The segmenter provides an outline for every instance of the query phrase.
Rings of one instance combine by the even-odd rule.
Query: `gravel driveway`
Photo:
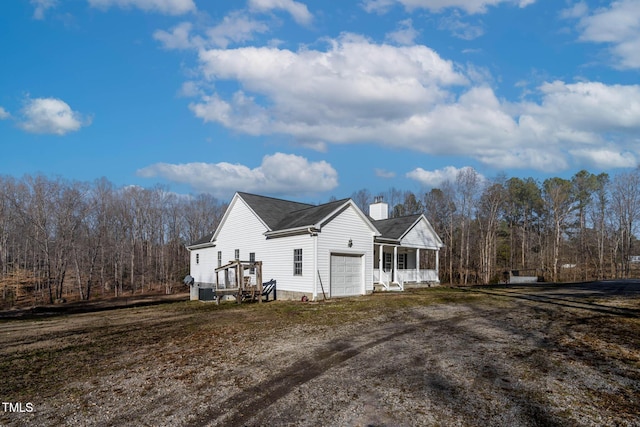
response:
[[[8,375],[32,376],[43,383],[22,392],[4,391],[3,400],[33,403],[33,412],[0,412],[1,425],[77,425],[222,426],[263,425],[320,426],[565,426],[640,425],[640,282],[630,281],[566,285],[546,285],[424,290],[399,294],[380,294],[322,304],[274,303],[221,309],[196,303],[78,315],[44,321],[15,321],[0,323],[0,355],[14,363],[2,365]],[[45,380],[29,369],[18,370],[20,361],[36,360],[44,348],[56,354],[47,363],[59,365],[62,377]],[[84,353],[92,353],[83,364],[74,364]],[[85,344],[70,350],[67,341]],[[77,367],[65,372],[64,363]]]

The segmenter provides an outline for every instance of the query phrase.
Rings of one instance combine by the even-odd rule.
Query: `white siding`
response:
[[[314,263],[313,244],[313,238],[308,234],[276,238],[267,240],[268,250],[263,259],[263,272],[264,282],[273,278],[277,280],[277,289],[280,290],[309,293],[308,297],[311,298],[313,291],[313,267]],[[303,272],[301,276],[294,275],[294,249],[302,249],[302,266]],[[259,259],[256,253],[256,259]]]
[[[373,291],[373,245],[374,233],[351,204],[346,210],[341,213],[322,228],[318,236],[318,263],[317,267],[320,274],[325,293],[330,297],[330,259],[331,253],[340,254],[359,254],[364,255],[364,288],[361,293]],[[318,282],[317,291],[318,296],[322,298],[322,288]],[[349,239],[352,243],[352,247],[348,247]]]
[[[217,252],[222,250],[222,265],[226,264],[235,259],[235,249],[239,250],[240,260],[249,261],[249,253],[254,252],[256,261],[263,261],[262,277],[264,282],[277,279],[277,290],[304,292],[311,296],[313,292],[313,255],[313,239],[309,234],[271,239],[267,239],[263,234],[268,230],[240,197],[235,197],[229,207],[223,222],[220,226],[215,242],[216,247],[203,250],[195,250],[191,252],[191,274],[197,282],[204,282],[209,280],[215,284],[215,275],[214,271],[217,266]],[[303,249],[303,276],[293,276],[293,249]],[[200,264],[195,266],[195,256],[196,252],[200,253]]]
[[[427,248],[436,249],[438,246],[438,238],[433,233],[423,217],[407,234],[401,241],[401,246],[406,246],[420,248]]]
[[[197,283],[210,284],[215,283],[215,279],[214,268],[217,266],[216,259],[217,248],[213,247],[212,248],[208,248],[192,250],[190,256],[190,275],[194,278],[194,282]],[[197,255],[199,255],[199,261],[197,264],[196,261]]]

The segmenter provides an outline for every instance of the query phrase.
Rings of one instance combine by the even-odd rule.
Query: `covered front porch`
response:
[[[374,243],[374,286],[380,286],[385,290],[404,290],[406,285],[414,285],[435,284],[439,283],[438,271],[439,267],[439,248],[428,248],[406,247],[392,244]]]

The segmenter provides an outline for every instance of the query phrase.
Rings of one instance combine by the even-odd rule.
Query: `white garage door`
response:
[[[359,295],[362,293],[363,285],[362,262],[363,257],[359,255],[331,254],[331,277],[330,281],[331,293],[331,297],[337,297]]]

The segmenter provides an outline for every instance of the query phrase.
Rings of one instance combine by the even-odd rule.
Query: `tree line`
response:
[[[227,207],[211,195],[181,196],[170,192],[160,186],[150,189],[133,186],[118,188],[104,178],[91,183],[71,181],[60,178],[27,175],[22,178],[0,177],[0,283],[3,305],[12,305],[18,297],[26,297],[35,302],[51,302],[72,296],[84,300],[90,299],[95,292],[116,296],[129,292],[135,293],[163,290],[169,294],[175,285],[180,283],[189,270],[189,256],[184,244],[197,240],[213,230]]]
[[[140,293],[152,290],[170,292],[189,271],[189,256],[185,246],[214,230],[228,205],[207,194],[180,196],[161,186],[147,189],[135,186],[117,187],[104,178],[89,183],[27,174],[23,178],[0,177],[0,288],[3,306],[11,305],[17,298],[28,297],[34,302],[52,302],[71,296],[88,301],[95,293],[117,296],[126,292]],[[640,254],[640,245],[635,235],[640,217],[640,168],[611,177],[582,170],[569,179],[554,177],[540,182],[534,179],[502,176],[485,180],[473,168],[464,168],[453,179],[420,194],[391,188],[381,195],[389,205],[392,217],[424,213],[446,244],[440,253],[440,277],[442,282],[466,284],[498,282],[506,270],[518,270],[527,275],[538,275],[552,281],[631,277],[635,256]],[[374,197],[368,189],[352,193],[352,198],[365,213]]]
[[[424,213],[441,237],[445,245],[440,254],[440,279],[445,283],[471,284],[476,283],[496,283],[503,279],[505,271],[517,270],[523,275],[531,276],[536,275],[548,281],[572,281],[631,277],[634,263],[639,261],[640,249],[636,235],[640,211],[640,168],[610,177],[607,173],[595,174],[582,170],[569,179],[554,177],[541,182],[532,178],[524,178],[500,176],[492,179],[484,179],[472,168],[464,168],[458,172],[456,178],[421,194],[391,188],[381,195],[390,206],[391,217],[420,213]],[[352,194],[352,199],[364,210],[374,198],[366,188]]]

